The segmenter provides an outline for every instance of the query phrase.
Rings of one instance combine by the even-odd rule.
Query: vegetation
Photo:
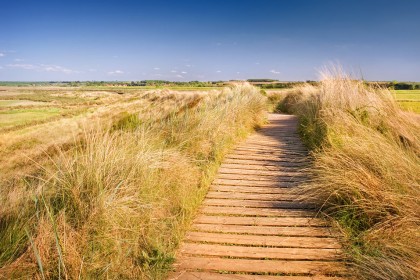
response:
[[[28,176],[9,177],[0,182],[0,278],[73,279],[137,279],[141,278],[160,279],[173,258],[173,251],[202,198],[220,161],[232,144],[264,121],[265,98],[254,86],[240,85],[219,92],[182,94],[166,91],[150,92],[135,96],[124,97],[117,103],[107,103],[98,109],[95,118],[89,118],[81,132],[72,138],[74,142],[58,145],[53,154],[50,150],[46,160],[37,162],[36,167]]]
[[[285,97],[280,107],[299,116],[301,134],[309,148],[313,151],[314,165],[312,170],[313,178],[307,185],[308,197],[316,202],[324,213],[336,219],[348,242],[348,251],[355,264],[355,274],[357,279],[419,279],[420,273],[419,264],[420,246],[418,242],[420,235],[420,129],[419,116],[402,111],[389,90],[367,85],[361,81],[354,81],[338,70],[333,70],[325,73],[322,81],[318,86],[304,85],[297,88]]]

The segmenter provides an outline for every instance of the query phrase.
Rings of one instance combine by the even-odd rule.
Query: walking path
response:
[[[179,250],[175,267],[175,272],[170,275],[170,279],[190,280],[195,279],[261,279],[298,280],[321,279],[343,279],[336,275],[346,274],[339,242],[332,230],[323,219],[315,217],[316,213],[308,203],[301,202],[297,190],[305,175],[302,170],[308,162],[306,149],[302,144],[297,133],[297,118],[289,115],[271,114],[269,118],[270,123],[262,128],[258,133],[251,136],[226,157],[212,186],[206,197],[198,215]]]

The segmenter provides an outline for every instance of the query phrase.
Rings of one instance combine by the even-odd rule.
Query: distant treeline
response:
[[[33,82],[14,82],[0,81],[0,86],[62,86],[66,87],[97,86],[136,87],[173,87],[171,86],[180,87],[220,87],[240,82],[246,82],[242,80],[218,81],[195,81],[181,82],[161,80],[142,80],[140,81],[55,81]],[[315,86],[320,82],[311,80],[303,81],[281,81],[270,79],[249,79],[245,81],[263,89],[282,89],[291,88],[297,85],[308,83]],[[416,90],[420,89],[420,82],[408,82],[388,81],[374,82],[366,81],[366,84],[379,86],[385,88],[400,90]]]

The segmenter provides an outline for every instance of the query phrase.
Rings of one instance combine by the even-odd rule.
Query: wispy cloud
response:
[[[186,64],[185,67],[192,67],[192,65],[188,64]]]
[[[28,70],[35,70],[40,68],[41,67],[31,64],[7,64],[6,66],[10,68],[14,68]]]
[[[27,70],[32,70],[48,72],[56,72],[68,74],[79,73],[78,71],[73,70],[57,65],[53,65],[41,64],[37,65],[31,64],[22,64],[18,63],[16,64],[7,64],[6,66],[10,68],[20,69]]]
[[[0,52],[0,57],[4,57],[6,55],[4,53]]]
[[[280,74],[280,72],[275,70],[271,70],[268,72],[275,74]]]
[[[51,72],[59,72],[69,74],[74,73],[78,73],[78,71],[76,71],[57,65],[49,65],[41,64],[40,66],[42,71]]]
[[[173,73],[177,73],[177,71],[176,70],[172,70],[169,72]]]
[[[183,74],[187,74],[188,73],[184,71],[180,72]]]
[[[16,62],[22,62],[25,60],[23,59],[17,58],[13,60]]]
[[[185,78],[183,76],[178,74],[177,76],[176,74],[176,77],[181,78]]]
[[[216,73],[221,73],[222,71],[221,70],[217,70]]]
[[[161,69],[159,67],[155,67],[154,69],[153,67],[153,70],[157,70],[156,71]]]
[[[114,70],[116,71],[112,71],[108,72],[108,75],[119,75],[124,74],[124,72],[120,70]]]

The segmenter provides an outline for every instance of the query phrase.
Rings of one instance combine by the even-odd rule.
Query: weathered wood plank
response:
[[[326,222],[322,219],[318,218],[302,217],[247,217],[225,216],[213,216],[202,214],[195,219],[195,223],[208,224],[234,225],[251,225],[258,226],[256,225],[267,226],[315,226],[319,227],[322,226],[326,226]]]
[[[292,182],[290,181],[297,182],[297,181],[301,182],[305,179],[308,179],[303,175],[298,175],[294,176],[286,174],[281,174],[277,176],[252,175],[244,174],[235,174],[219,173],[216,178],[225,179],[234,179],[251,180],[268,181],[275,182],[279,181]]]
[[[286,188],[292,187],[297,185],[301,182],[297,182],[271,181],[254,180],[246,179],[233,179],[217,178],[213,181],[213,185],[227,185],[248,186],[257,186],[272,187],[277,188],[281,187]]]
[[[342,248],[335,238],[306,237],[282,236],[247,235],[231,234],[215,233],[193,232],[188,232],[185,239],[194,242],[201,242],[225,244],[250,245],[257,246],[287,247],[288,248],[314,248],[337,249]]]
[[[266,275],[244,274],[233,274],[231,273],[227,274],[207,272],[185,271],[179,271],[181,272],[172,273],[169,279],[174,280],[340,280],[345,279],[340,277],[316,276],[272,276]]]
[[[290,172],[278,170],[267,170],[259,169],[261,170],[249,169],[226,167],[224,166],[219,168],[219,174],[229,174],[248,175],[269,176],[276,176],[276,177],[280,176],[297,177],[303,177],[306,175],[301,172]],[[237,176],[240,177],[242,176]]]
[[[312,209],[315,207],[308,203],[302,203],[290,201],[265,201],[245,200],[241,200],[219,199],[214,199],[208,198],[204,200],[203,205],[220,206],[230,206],[243,207],[262,208],[285,209]]]
[[[225,157],[228,159],[237,159],[258,160],[266,160],[277,161],[298,162],[307,162],[307,159],[299,156],[292,156],[288,155],[278,156],[270,156],[254,154],[245,155],[237,154],[230,154]]]
[[[330,237],[332,236],[330,228],[318,227],[289,227],[267,226],[260,226],[238,225],[225,225],[203,224],[199,224],[197,223],[193,225],[193,230],[199,231],[221,233],[235,233],[257,235],[266,235],[289,236],[298,236],[321,237]]]
[[[298,187],[292,188],[278,188],[268,187],[246,186],[224,185],[212,185],[210,190],[212,191],[227,192],[232,192],[251,193],[272,194],[291,194],[296,193],[300,190],[304,190]]]
[[[240,162],[232,163],[229,162],[221,164],[220,168],[236,169],[249,170],[259,170],[270,171],[279,172],[277,171],[286,172],[293,172],[291,173],[302,172],[306,169],[302,166],[282,166],[277,164],[269,165],[265,165],[260,162],[252,164],[242,163],[244,162]]]
[[[292,201],[297,200],[302,197],[300,196],[302,195],[296,194],[285,193],[279,194],[264,194],[258,193],[260,194],[250,193],[228,192],[209,191],[206,197],[206,198],[225,199],[257,200],[268,201],[274,201],[285,200]]]
[[[262,247],[229,246],[225,245],[212,244],[184,243],[180,249],[180,254],[193,255],[211,256],[244,258],[261,259],[308,260],[337,260],[343,257],[341,251],[337,249],[318,249],[296,248],[284,248]]]
[[[266,160],[268,159],[255,160],[243,158],[242,159],[234,158],[225,158],[224,163],[227,164],[242,164],[250,166],[251,164],[252,166],[271,167],[283,168],[287,167],[292,168],[296,168],[298,169],[303,167],[307,167],[308,165],[307,161],[293,162],[290,161],[286,159],[282,160]]]
[[[223,258],[197,257],[183,257],[177,265],[178,269],[198,269],[210,271],[225,271],[267,273],[303,274],[309,274],[313,275],[324,274],[336,274],[345,272],[345,268],[343,264],[337,262],[317,261],[290,261],[268,260],[229,259]]]
[[[256,216],[287,217],[314,217],[315,213],[312,211],[299,210],[291,209],[281,209],[259,208],[233,207],[219,206],[204,206],[200,208],[200,212],[204,214],[222,215],[231,215],[252,216]]]

